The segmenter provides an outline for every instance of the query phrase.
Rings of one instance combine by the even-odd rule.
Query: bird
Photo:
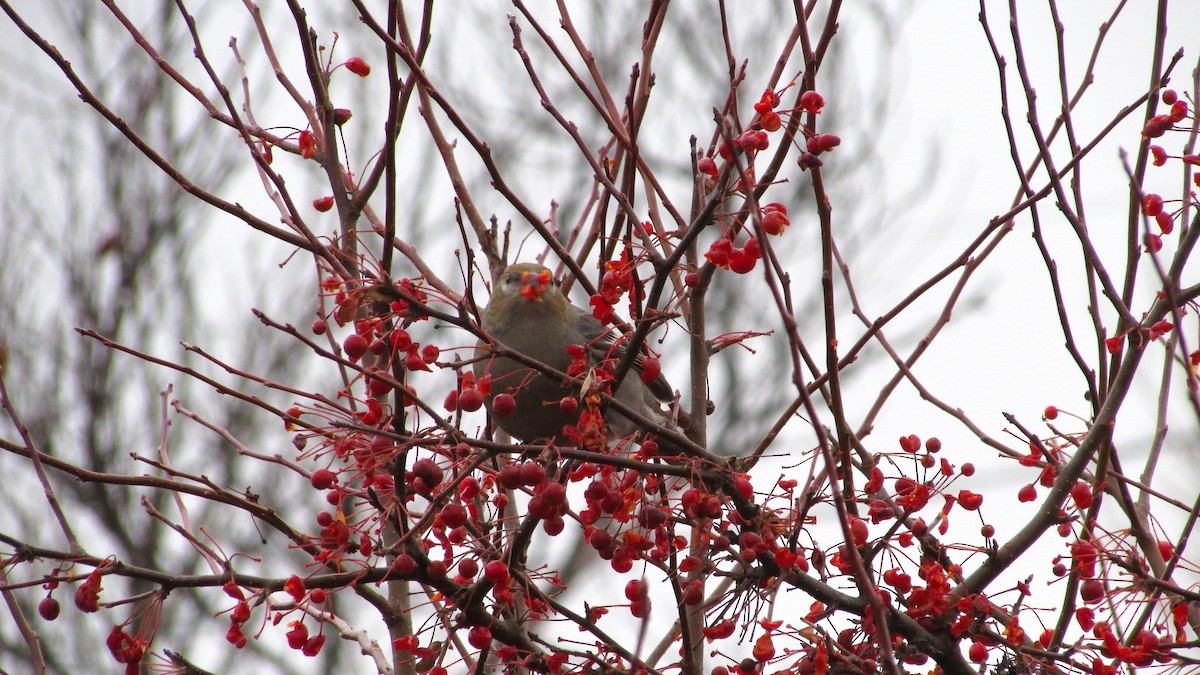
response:
[[[504,347],[566,374],[582,355],[588,369],[608,358],[619,364],[625,353],[615,334],[589,312],[569,302],[548,268],[536,263],[518,263],[507,267],[497,280],[486,308],[482,312],[481,328],[489,338]],[[530,443],[536,440],[568,441],[563,429],[577,424],[585,405],[578,405],[579,380],[563,382],[515,360],[495,353],[483,353],[472,367],[478,381],[491,378],[485,402],[495,424],[514,438]],[[612,396],[645,418],[661,424],[669,421],[659,403],[672,401],[675,393],[660,372],[655,378],[642,377],[644,358],[640,356]],[[639,431],[638,424],[611,405],[603,414],[609,442],[625,438]],[[513,396],[516,408],[497,415],[493,405],[496,396],[507,393]]]

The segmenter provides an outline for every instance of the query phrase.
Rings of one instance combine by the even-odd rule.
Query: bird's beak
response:
[[[540,301],[543,294],[552,282],[549,270],[543,270],[535,274],[530,272],[523,273],[522,277],[520,294],[531,302],[536,301]]]

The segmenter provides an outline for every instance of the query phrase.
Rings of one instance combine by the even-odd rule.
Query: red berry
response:
[[[648,358],[643,361],[640,377],[643,382],[648,384],[655,381],[661,374],[661,362],[656,358]]]
[[[489,646],[492,640],[492,635],[490,629],[485,626],[473,626],[468,633],[468,642],[474,647],[481,650]]]
[[[472,500],[480,493],[480,486],[478,480],[472,476],[467,476],[461,481],[459,489],[460,499],[467,501]]]
[[[781,235],[790,222],[785,214],[778,211],[769,211],[764,213],[762,219],[762,223],[764,231],[771,235]]]
[[[522,484],[521,465],[512,464],[504,467],[497,473],[497,481],[504,489],[518,489]]]
[[[408,554],[401,554],[396,557],[391,566],[393,572],[402,577],[409,577],[417,570],[417,564],[414,558]]]
[[[1173,230],[1174,223],[1171,214],[1163,210],[1154,217],[1162,235],[1169,235]]]
[[[824,152],[827,152],[840,145],[840,137],[833,134],[818,134],[807,138],[806,147],[809,153],[813,155],[818,155]]]
[[[614,545],[614,539],[612,535],[605,530],[599,529],[594,529],[588,537],[588,544],[598,551],[602,551],[611,550]]]
[[[375,396],[382,396],[392,391],[392,384],[382,377],[370,376],[367,380],[368,389],[371,394]]]
[[[334,206],[334,198],[331,196],[325,196],[313,200],[312,204],[315,210],[322,212],[327,212]]]
[[[309,638],[301,650],[304,655],[310,657],[314,657],[319,654],[325,641],[325,637],[324,634],[319,634]]]
[[[356,333],[347,337],[343,344],[343,349],[348,358],[352,361],[356,361],[364,355],[369,348],[369,342],[362,336]]]
[[[1179,99],[1176,91],[1172,89],[1164,89],[1161,94],[1161,99],[1164,104],[1168,105],[1172,105]]]
[[[762,115],[772,111],[779,103],[779,97],[774,91],[768,90],[763,93],[759,101],[754,104],[754,110]]]
[[[1172,104],[1169,119],[1173,122],[1179,122],[1186,118],[1188,111],[1188,106],[1186,101],[1177,101]]]
[[[1057,475],[1057,468],[1053,465],[1046,465],[1043,469],[1039,477],[1039,483],[1044,487],[1048,488],[1053,486]]]
[[[636,579],[628,581],[624,591],[625,593],[625,597],[631,601],[636,601],[645,595],[647,591],[646,585],[643,580]]]
[[[60,608],[58,601],[51,597],[46,597],[41,600],[38,605],[38,613],[45,621],[53,621],[59,616]]]
[[[516,402],[514,397],[506,393],[495,395],[492,401],[492,411],[495,416],[500,417],[506,417],[512,414],[516,409]]]
[[[347,60],[344,64],[349,71],[361,77],[367,77],[370,73],[370,66],[360,57],[355,56]]]
[[[1160,195],[1153,193],[1148,193],[1143,198],[1143,212],[1146,216],[1153,217],[1162,211],[1164,202]]]
[[[421,351],[421,359],[427,364],[433,364],[437,359],[440,354],[440,349],[435,345],[426,345]]]
[[[736,273],[741,274],[745,274],[753,270],[757,262],[757,258],[747,252],[745,248],[739,248],[732,251],[729,258],[729,268]]]
[[[1104,592],[1103,583],[1097,579],[1087,579],[1080,584],[1080,597],[1085,603],[1092,604],[1100,601],[1104,596]]]
[[[746,255],[752,257],[756,260],[761,259],[762,255],[759,240],[753,236],[748,239],[743,248]]]
[[[639,512],[637,517],[639,525],[646,529],[653,530],[663,525],[667,519],[667,514],[662,509],[655,506],[645,505]]]
[[[393,349],[395,352],[407,351],[412,344],[409,334],[404,329],[396,329],[391,333],[389,338]]]
[[[421,458],[414,462],[411,472],[414,481],[420,481],[425,488],[425,492],[427,493],[441,484],[443,477],[443,471],[439,465],[433,460],[429,458]]]
[[[1074,561],[1074,566],[1080,575],[1085,578],[1092,578],[1095,576],[1098,553],[1095,545],[1088,541],[1077,539],[1071,545],[1071,555]]]
[[[1043,414],[1043,417],[1048,420],[1053,420],[1057,418],[1058,414],[1058,410],[1055,406],[1051,405],[1046,407]]]
[[[1145,125],[1142,133],[1145,138],[1155,138],[1160,137],[1173,127],[1173,121],[1169,115],[1158,115],[1151,118]]]
[[[801,154],[797,161],[798,166],[803,170],[819,168],[823,165],[823,161],[814,154],[809,152],[806,152]]]
[[[336,476],[333,471],[327,468],[322,468],[313,472],[310,478],[310,482],[314,488],[323,490],[332,487],[336,482]]]
[[[236,624],[231,624],[226,636],[227,641],[238,649],[244,648],[247,643],[247,638],[241,628]],[[139,672],[136,668],[131,672]],[[126,672],[130,672],[128,669]]]
[[[538,463],[533,461],[523,463],[519,466],[520,484],[530,487],[534,487],[542,484],[546,479],[547,473],[545,467]]]
[[[819,113],[825,104],[823,97],[818,93],[814,91],[805,91],[800,98],[800,107],[810,113]]]
[[[298,650],[303,648],[308,639],[308,630],[305,624],[297,622],[292,625],[292,629],[285,634],[290,648]]]
[[[458,569],[460,575],[466,579],[472,579],[475,577],[479,570],[478,562],[472,558],[464,558],[459,562]]]
[[[230,619],[233,624],[240,625],[249,620],[251,611],[248,603],[243,600],[238,602],[230,615]]]
[[[1025,503],[1033,501],[1037,498],[1037,493],[1035,485],[1031,483],[1026,485],[1019,490],[1018,495],[1019,501]]]
[[[853,541],[855,546],[860,546],[866,543],[869,534],[866,522],[857,517],[851,516],[850,527]]]
[[[318,319],[313,322],[311,327],[311,331],[316,335],[323,335],[327,332],[328,326],[326,322],[322,319]]]
[[[977,510],[981,506],[983,499],[983,495],[965,490],[960,490],[957,497],[959,504],[963,506],[966,510],[973,511]]]
[[[339,126],[343,125],[352,118],[352,110],[345,108],[336,108],[334,111],[334,123]]]
[[[710,263],[719,268],[728,268],[732,251],[733,250],[732,241],[727,238],[722,238],[715,241],[710,247],[705,257]]]
[[[97,580],[94,584],[90,574],[88,580],[77,588],[75,593],[74,600],[76,607],[81,611],[85,613],[91,613],[99,611],[99,594],[101,589]]]
[[[506,584],[509,578],[508,566],[503,562],[499,560],[492,560],[485,565],[484,570],[484,577],[494,584],[501,585]]]
[[[542,525],[545,532],[551,536],[556,536],[562,532],[565,528],[565,520],[560,516],[553,516],[543,520]]]
[[[703,157],[698,162],[697,167],[700,172],[713,178],[718,178],[718,170],[715,161],[710,157]]]
[[[738,495],[744,499],[748,500],[753,497],[753,487],[748,477],[744,475],[735,475],[732,480],[734,488]]]
[[[314,134],[308,130],[304,130],[299,133],[297,141],[303,159],[310,159],[314,157],[316,152],[316,140]]]
[[[1071,488],[1071,496],[1077,507],[1081,509],[1089,508],[1093,502],[1093,497],[1091,488],[1089,484],[1083,481],[1077,481]]]
[[[1147,233],[1144,238],[1145,251],[1149,253],[1156,253],[1162,249],[1162,241],[1159,235],[1151,233]]]
[[[458,396],[458,407],[468,412],[476,411],[482,407],[484,400],[482,394],[474,387],[469,389],[464,389]]]
[[[652,457],[658,454],[658,443],[651,437],[645,437],[641,443],[641,454],[647,457]]]
[[[440,515],[443,523],[450,528],[454,528],[462,526],[467,522],[468,517],[468,513],[466,509],[462,504],[455,502],[451,502],[444,507]]]

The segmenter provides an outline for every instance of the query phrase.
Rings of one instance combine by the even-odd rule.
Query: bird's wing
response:
[[[619,362],[626,355],[626,346],[624,341],[619,341],[617,332],[604,325],[589,312],[572,304],[570,308],[575,316],[574,323],[580,334],[588,340],[587,346],[595,363],[607,358],[614,358]],[[670,401],[674,396],[674,391],[661,372],[654,380],[646,384],[651,393],[660,401]],[[642,373],[646,352],[638,353],[633,365],[634,374],[640,377]]]

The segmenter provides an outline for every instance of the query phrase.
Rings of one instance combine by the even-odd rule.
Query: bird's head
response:
[[[502,295],[514,300],[519,297],[531,302],[542,302],[557,293],[557,286],[549,269],[535,263],[518,263],[507,268],[500,278],[497,292]]]
[[[566,322],[569,304],[548,268],[534,263],[520,263],[508,267],[496,282],[488,309],[490,323],[504,322],[509,323],[542,319],[551,316]]]

